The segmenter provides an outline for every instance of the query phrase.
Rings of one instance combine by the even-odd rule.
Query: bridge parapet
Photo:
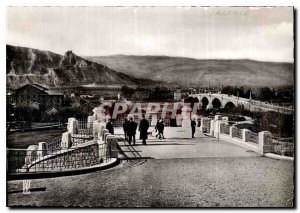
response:
[[[197,94],[192,94],[189,96],[193,97],[197,97],[200,103],[202,103],[204,97],[208,100],[208,104],[207,107],[210,108],[214,105],[212,104],[214,99],[218,99],[219,100],[221,104],[221,108],[225,107],[227,103],[231,102],[236,107],[240,105],[247,109],[251,111],[273,111],[282,113],[287,114],[293,114],[294,112],[294,108],[292,107],[285,107],[274,105],[268,103],[264,103],[260,101],[249,99],[239,97],[231,95],[218,93],[201,93]]]
[[[286,139],[283,138],[279,139],[273,139],[275,138],[271,133],[267,131],[263,131],[258,133],[253,132],[247,129],[239,129],[234,125],[230,125],[221,117],[219,116],[212,119],[213,118],[203,117],[201,121],[200,131],[209,135],[216,138],[241,146],[256,152],[260,154],[270,153],[283,155],[294,156],[294,140],[290,140],[290,138]]]

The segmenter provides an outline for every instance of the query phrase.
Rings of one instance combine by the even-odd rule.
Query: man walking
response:
[[[196,122],[194,117],[191,122],[192,134],[192,138],[196,138],[194,137],[196,126]]]
[[[149,122],[145,119],[145,115],[143,113],[142,117],[142,121],[141,119],[139,128],[140,134],[140,139],[142,140],[142,144],[147,145],[146,142],[146,140],[148,135],[148,131],[147,133],[149,126]]]
[[[113,135],[114,133],[114,129],[111,119],[109,119],[107,125],[106,123],[106,128],[109,132],[109,133]]]
[[[127,128],[128,142],[130,146],[132,141],[134,146],[135,144],[135,136],[137,127],[137,123],[133,121],[133,119],[134,118],[130,117],[128,122],[127,123]]]
[[[125,139],[126,140],[128,140],[128,132],[127,134],[128,128],[128,121],[126,117],[125,120],[123,124],[123,128]]]

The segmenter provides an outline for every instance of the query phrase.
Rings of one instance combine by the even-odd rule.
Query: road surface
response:
[[[140,144],[129,148],[136,150],[140,155],[141,159],[131,159],[132,155],[127,151],[128,160],[124,160],[116,167],[106,170],[81,175],[31,180],[30,188],[35,190],[28,195],[22,193],[22,180],[8,181],[8,206],[18,205],[41,206],[67,206],[118,207],[293,207],[293,162],[267,158],[245,149],[201,134],[197,132],[195,139],[188,139],[189,132],[178,129],[166,128],[165,136],[169,139],[160,141],[152,137],[146,146]],[[121,144],[122,149],[128,150],[125,144]],[[120,130],[116,129],[116,133],[122,134]]]

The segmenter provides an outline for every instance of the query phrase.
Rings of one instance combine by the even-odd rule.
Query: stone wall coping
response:
[[[119,159],[117,158],[111,158],[108,162],[102,163],[100,164],[87,167],[82,167],[74,169],[68,169],[61,171],[38,172],[14,173],[8,175],[8,179],[14,180],[20,179],[39,178],[46,178],[62,176],[69,175],[73,175],[87,173],[87,172],[103,170],[114,166],[119,163]]]
[[[25,165],[21,168],[29,168],[33,166],[38,163],[43,161],[68,152],[73,151],[80,148],[87,147],[92,145],[99,144],[98,141],[97,141],[92,140],[85,143],[79,144],[75,146],[73,146],[67,149],[62,149],[55,153],[48,155],[43,156],[27,165]]]

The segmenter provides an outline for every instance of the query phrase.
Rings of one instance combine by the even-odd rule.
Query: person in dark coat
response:
[[[196,128],[196,122],[194,117],[191,122],[192,134],[192,138],[196,138],[194,136]]]
[[[123,128],[125,139],[126,140],[128,140],[128,132],[127,134],[128,129],[127,131],[128,127],[127,128],[128,124],[128,121],[126,117],[125,120],[123,124]]]
[[[127,128],[128,142],[130,146],[132,141],[134,146],[135,144],[135,138],[137,126],[137,123],[133,121],[133,119],[131,116],[129,120],[127,123]]]
[[[109,133],[113,135],[114,133],[114,129],[113,124],[111,120],[112,119],[109,119],[106,125],[106,129],[110,132]]]
[[[163,134],[164,130],[164,124],[162,119],[160,119],[157,123],[155,128],[156,130],[157,132],[158,130],[158,135],[156,135],[156,138],[159,137],[159,139],[165,139],[165,138]]]
[[[140,139],[142,140],[142,144],[146,145],[146,140],[148,137],[147,138],[148,134],[148,131],[147,133],[149,126],[150,126],[148,121],[145,119],[145,115],[143,113],[142,117],[142,121],[141,119],[139,127],[140,135]]]

